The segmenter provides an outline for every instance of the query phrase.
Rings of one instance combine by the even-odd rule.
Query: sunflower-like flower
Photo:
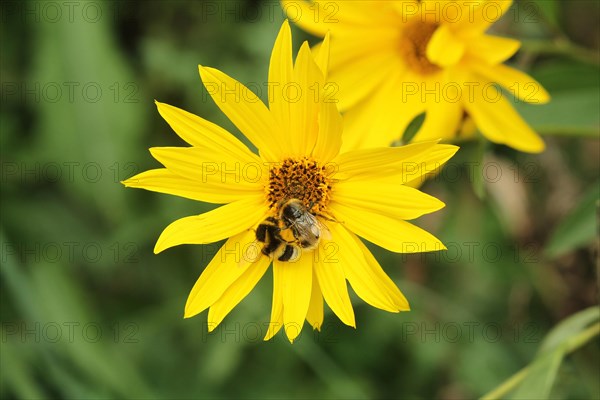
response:
[[[165,168],[150,170],[124,181],[124,185],[223,205],[209,212],[176,220],[163,231],[156,244],[155,253],[180,244],[205,244],[227,239],[193,286],[185,307],[184,317],[192,317],[208,308],[208,329],[212,331],[250,291],[272,265],[274,282],[271,321],[264,340],[270,339],[282,326],[291,342],[299,335],[305,319],[316,329],[320,329],[324,313],[323,298],[345,325],[356,326],[347,286],[348,281],[358,296],[372,306],[392,312],[409,310],[408,302],[357,235],[394,252],[435,251],[446,247],[430,234],[406,221],[443,208],[442,202],[402,183],[429,172],[448,160],[458,148],[432,141],[395,148],[377,148],[340,153],[343,126],[341,116],[327,88],[325,73],[329,51],[327,37],[319,51],[313,54],[305,41],[293,63],[290,27],[286,20],[278,35],[270,59],[268,107],[244,85],[216,69],[199,66],[201,79],[217,105],[258,150],[256,155],[229,132],[199,117],[172,106],[157,102],[159,112],[177,134],[192,147],[151,148],[151,153]]]
[[[520,48],[520,42],[514,39],[485,34],[486,30],[509,9],[512,0],[436,1],[427,0],[419,1],[329,1],[282,0],[284,12],[303,29],[318,36],[331,32],[330,80],[339,85],[339,109],[345,113],[344,149],[387,145],[400,138],[406,127],[418,115],[426,111],[425,121],[413,141],[437,138],[454,139],[460,134],[461,121],[467,116],[472,118],[480,132],[492,142],[504,144],[525,152],[541,152],[544,148],[543,141],[518,114],[496,85],[502,86],[521,101],[536,104],[549,102],[549,96],[542,86],[527,74],[502,64]]]

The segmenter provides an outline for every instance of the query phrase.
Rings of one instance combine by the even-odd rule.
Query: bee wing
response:
[[[295,222],[293,226],[296,233],[297,237],[304,237],[309,238],[314,241],[320,237],[320,232],[319,223],[317,219],[310,213],[306,213]]]
[[[330,231],[324,222],[317,220],[317,222],[320,228],[321,232],[321,238],[328,241],[332,239],[332,236]]]
[[[304,221],[306,226],[308,226],[312,235],[313,235],[315,239],[321,238],[327,240],[331,240],[331,233],[325,223],[318,219],[317,217],[310,213],[306,213]]]

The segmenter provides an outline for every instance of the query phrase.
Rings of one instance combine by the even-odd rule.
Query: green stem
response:
[[[587,137],[596,138],[600,132],[598,130],[593,128],[577,127],[565,127],[567,126],[559,128],[543,127],[538,127],[535,129],[537,133],[543,136],[554,136],[577,137]]]
[[[577,335],[568,339],[558,348],[553,351],[563,351],[563,356],[572,352],[586,344],[591,339],[600,334],[600,322],[593,325],[582,331]],[[526,378],[532,368],[532,363],[512,376],[492,391],[481,397],[481,400],[487,400],[500,399],[512,390]]]
[[[543,40],[523,40],[521,48],[525,51],[538,54],[563,55],[582,62],[595,65],[600,65],[600,54],[597,52],[575,44],[569,40],[561,37],[553,41]]]

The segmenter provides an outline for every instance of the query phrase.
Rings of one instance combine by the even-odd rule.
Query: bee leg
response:
[[[332,217],[328,215],[322,214],[324,213],[319,213],[318,216],[328,221],[338,223],[344,224],[344,222],[343,221],[339,221]]]

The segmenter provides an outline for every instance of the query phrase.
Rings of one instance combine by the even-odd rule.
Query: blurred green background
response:
[[[598,1],[519,1],[492,31],[524,40],[523,48],[509,63],[534,75],[554,97],[550,105],[540,106],[516,105],[526,118],[544,136],[549,148],[541,155],[529,155],[479,142],[465,143],[448,168],[422,188],[446,202],[446,209],[417,221],[448,245],[447,253],[405,256],[369,246],[412,304],[411,313],[389,314],[356,301],[357,329],[347,328],[328,311],[320,334],[307,327],[292,346],[281,333],[270,342],[261,342],[270,311],[272,277],[270,272],[213,334],[206,333],[206,312],[188,321],[181,318],[188,292],[218,246],[180,246],[155,256],[151,249],[163,228],[177,218],[206,211],[215,206],[124,187],[118,181],[159,165],[147,152],[147,147],[184,144],[155,111],[154,99],[186,109],[239,134],[205,93],[198,75],[197,64],[215,67],[260,91],[263,100],[270,50],[284,16],[276,1],[158,1],[2,1],[0,146],[1,176],[1,315],[0,398],[471,398],[481,396],[533,362],[502,397],[599,398],[600,342],[586,333],[598,319],[598,220],[600,7]],[[317,41],[293,26],[295,50],[303,40]]]

